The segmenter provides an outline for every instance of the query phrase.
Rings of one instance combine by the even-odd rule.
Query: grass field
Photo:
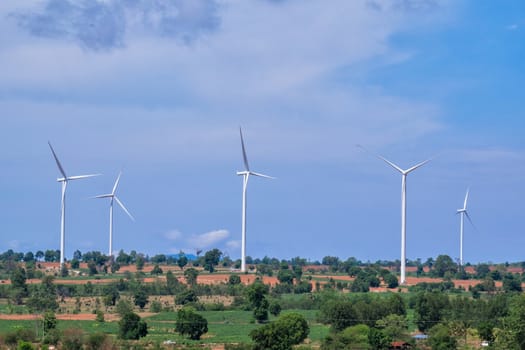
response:
[[[249,335],[250,331],[261,326],[253,322],[252,311],[204,311],[199,313],[208,320],[208,332],[201,341],[203,343],[234,343],[251,342]],[[153,340],[167,340],[184,341],[184,339],[174,332],[176,319],[176,313],[172,312],[165,312],[145,319],[150,329],[150,334],[147,336]],[[316,323],[316,311],[312,310],[288,310],[282,313],[296,312],[302,314],[307,320],[310,326],[310,335],[309,337],[312,342],[319,342],[328,334],[329,326]],[[270,321],[274,319],[273,316]]]
[[[143,341],[162,342],[166,340],[173,340],[180,344],[237,343],[248,343],[252,341],[249,335],[250,331],[262,325],[254,323],[251,311],[204,311],[199,313],[208,320],[208,333],[204,335],[200,341],[191,341],[181,336],[175,332],[176,312],[163,312],[150,317],[144,318],[148,325],[149,335]],[[93,321],[76,321],[60,320],[57,327],[61,330],[73,328],[80,329],[87,334],[100,332],[115,336],[118,332],[118,322],[106,322],[100,323]],[[282,313],[296,312],[302,314],[307,320],[310,326],[310,341],[318,344],[328,333],[330,327],[316,323],[316,310],[288,310]],[[0,333],[11,332],[21,328],[34,329],[40,327],[39,322],[32,320],[0,320]],[[276,319],[272,316],[270,320]]]

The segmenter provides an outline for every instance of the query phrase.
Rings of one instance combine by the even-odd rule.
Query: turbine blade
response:
[[[355,146],[369,153],[382,160],[388,164],[396,170],[403,174],[404,172],[405,171],[392,162],[381,156],[375,153],[370,151],[366,148],[363,146],[359,144],[358,144]]]
[[[59,169],[59,170],[64,178],[65,179],[67,179],[67,176],[56,154],[50,142],[48,140],[48,144],[51,150],[57,165]]]
[[[120,178],[122,174],[122,171],[120,171],[115,183],[113,188],[112,193],[114,195],[118,186]]]
[[[466,196],[465,196],[463,209],[465,209],[466,210],[468,198],[469,196],[469,188],[467,188]]]
[[[90,198],[90,199],[101,198],[109,198],[113,197],[113,194],[102,194],[104,195],[99,195],[91,197]]]
[[[247,171],[249,171],[249,166],[247,157],[245,147],[242,133],[242,129],[240,128],[239,127],[241,142],[243,157],[243,159],[246,172]]]
[[[470,216],[467,211],[463,212],[465,213],[465,215],[470,223],[474,228],[477,232],[478,231],[477,227],[474,224]]]
[[[131,220],[135,221],[134,217],[133,217],[123,204],[118,198],[119,197],[114,196],[113,197],[115,200],[119,205],[131,219]]]
[[[255,172],[250,172],[250,174],[255,176],[271,179],[276,179],[276,178],[271,176]]]
[[[87,178],[94,177],[102,175],[103,174],[88,174],[90,175],[85,175],[71,176],[66,178],[66,180],[75,180]]]
[[[405,173],[407,174],[413,171],[429,162],[434,158],[430,158],[406,170]]]

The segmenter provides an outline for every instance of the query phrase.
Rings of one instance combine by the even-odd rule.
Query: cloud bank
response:
[[[97,0],[48,0],[43,2],[39,9],[12,12],[11,16],[16,19],[18,25],[36,37],[70,40],[87,49],[98,51],[109,50],[124,47],[129,33],[173,38],[181,43],[189,44],[202,35],[212,32],[218,28],[220,21],[217,14],[218,4],[213,0],[111,0],[107,1]]]

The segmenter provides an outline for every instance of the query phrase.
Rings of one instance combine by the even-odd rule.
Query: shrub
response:
[[[132,312],[127,312],[129,313],[124,314],[119,322],[119,338],[124,339],[132,339],[136,340],[147,335],[148,331],[146,322],[142,320],[138,315]]]
[[[205,318],[198,314],[191,308],[185,307],[178,311],[177,316],[176,327],[176,331],[183,335],[188,335],[190,339],[195,340],[199,340],[202,334],[207,333],[208,329],[207,326],[208,322]]]
[[[254,349],[259,350],[285,350],[292,349],[292,346],[299,344],[305,340],[309,333],[309,327],[304,317],[297,313],[291,313],[282,316],[277,320],[254,330],[250,332],[250,336],[255,343]]]
[[[18,343],[17,350],[34,350],[34,345],[33,347],[32,343],[24,341],[19,341]]]
[[[67,329],[63,331],[62,341],[62,345],[61,349],[66,350],[82,350],[83,344],[82,340],[83,334],[81,330],[79,329]]]
[[[108,342],[108,338],[106,334],[98,332],[97,333],[93,333],[88,335],[85,340],[86,350],[98,350],[103,349],[105,344]]]
[[[150,305],[150,311],[154,313],[158,313],[162,311],[162,306],[160,302],[158,301],[152,301]]]

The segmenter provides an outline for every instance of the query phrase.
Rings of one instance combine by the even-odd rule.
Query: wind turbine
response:
[[[110,198],[109,226],[109,251],[108,255],[110,258],[113,254],[113,204],[115,200],[117,203],[130,218],[135,221],[134,217],[130,213],[116,195],[116,191],[119,183],[122,172],[120,172],[116,180],[111,193],[107,194],[99,195],[92,198]]]
[[[237,171],[237,175],[243,175],[243,185],[242,208],[242,232],[241,255],[241,272],[246,272],[246,219],[247,197],[247,188],[248,182],[250,175],[271,179],[275,179],[274,177],[251,171],[249,167],[248,161],[241,128],[239,127],[242,150],[245,171]]]
[[[65,249],[65,216],[66,194],[66,190],[68,181],[82,179],[101,175],[99,174],[81,175],[75,176],[67,176],[49,140],[48,143],[59,170],[62,176],[61,178],[57,178],[57,182],[62,182],[61,201],[61,228],[60,251],[60,267],[62,267],[64,263]]]
[[[468,220],[469,220],[473,227],[475,227],[467,211],[467,203],[469,195],[469,188],[468,188],[465,196],[463,208],[457,210],[457,214],[460,214],[460,262],[459,260],[460,266],[463,266],[463,243],[464,223],[464,217],[466,216]]]
[[[373,154],[378,158],[382,160],[396,170],[401,173],[402,177],[401,188],[401,269],[400,284],[405,284],[406,280],[406,179],[408,174],[429,162],[433,158],[430,158],[407,169],[402,169],[397,165],[383,157],[379,155]],[[368,152],[370,152],[367,149],[360,145],[356,146]]]

